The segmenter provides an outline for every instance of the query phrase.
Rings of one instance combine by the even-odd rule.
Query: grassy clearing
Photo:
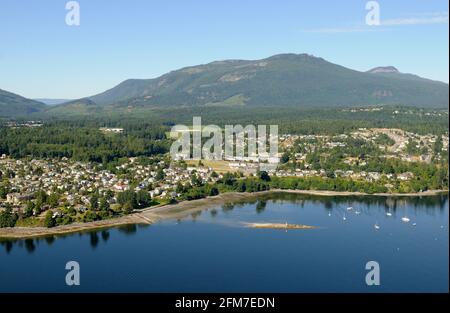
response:
[[[19,219],[16,224],[16,227],[43,227],[43,220],[39,218],[33,217],[29,217],[24,219]]]
[[[201,161],[205,167],[210,167],[214,172],[215,170],[217,173],[236,172],[238,171],[229,167],[229,163],[228,161],[220,160],[201,160]],[[197,160],[189,160],[185,162],[190,166],[198,166],[199,161]]]

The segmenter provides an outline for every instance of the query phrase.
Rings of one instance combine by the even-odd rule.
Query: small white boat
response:
[[[374,226],[375,229],[378,230],[380,229],[380,226],[376,223]]]
[[[361,211],[357,210],[359,211],[355,211],[356,216],[357,215],[361,214]]]
[[[353,207],[347,207],[347,211],[349,211],[353,210]]]
[[[410,220],[408,217],[403,217],[401,218],[402,222],[403,222],[407,223],[411,221]]]
[[[388,212],[387,211],[386,216],[391,217],[392,215],[392,213]]]
[[[416,226],[418,224],[414,223],[413,222],[412,226]]]
[[[345,215],[343,217],[344,222],[345,221],[347,220],[347,219]]]
[[[331,216],[331,213],[328,213],[328,216]]]

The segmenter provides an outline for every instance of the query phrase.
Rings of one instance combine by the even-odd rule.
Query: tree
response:
[[[441,153],[443,148],[443,143],[442,136],[438,136],[438,137],[435,142],[432,149],[435,154]]]
[[[195,173],[191,175],[191,185],[194,186],[198,186],[196,187],[202,186],[202,182],[199,178],[197,174],[195,174]]]
[[[99,205],[99,210],[104,211],[108,211],[110,208],[109,202],[107,201],[106,197],[102,197],[100,200]]]
[[[178,182],[176,186],[175,191],[177,193],[183,193],[187,190],[186,189],[181,183],[182,182]]]
[[[37,200],[36,201],[34,207],[34,215],[37,216],[41,214],[42,210],[43,203],[41,201]]]
[[[150,195],[145,190],[141,190],[137,193],[136,198],[137,202],[140,208],[141,207],[145,207],[149,205],[151,201]]]
[[[107,200],[108,200],[114,197],[114,193],[113,191],[108,189],[108,190],[105,191],[104,196],[106,199]]]
[[[219,191],[217,187],[213,186],[213,188],[212,186],[209,192],[209,196],[215,196],[219,194]]]
[[[99,195],[97,192],[93,194],[90,199],[90,205],[92,210],[97,210],[99,207]]]
[[[159,168],[155,177],[156,180],[159,181],[164,179],[165,178],[165,174],[162,168]]]
[[[4,211],[0,212],[0,228],[9,227],[14,227],[17,221],[18,217],[17,213],[13,213],[11,208],[6,208]]]
[[[237,191],[240,192],[245,192],[247,189],[247,185],[245,180],[239,180],[237,186]]]
[[[3,185],[1,186],[0,187],[0,199],[6,199],[7,195],[9,192],[8,188],[6,188],[8,187]]]
[[[53,193],[48,197],[47,201],[50,206],[50,207],[55,208],[58,206],[59,200],[59,195],[57,193]]]
[[[117,199],[118,203],[122,206],[125,211],[130,210],[130,212],[138,207],[137,197],[135,192],[131,191],[123,191],[125,192],[118,193]]]
[[[33,215],[35,207],[34,203],[32,201],[28,201],[24,214],[24,217],[29,217]]]
[[[56,226],[56,222],[54,218],[53,217],[53,213],[50,209],[45,215],[44,222],[44,226],[48,228],[52,228],[52,227]]]
[[[91,222],[96,220],[99,219],[99,216],[94,212],[90,210],[87,210],[84,215],[83,218],[83,222]]]
[[[285,152],[280,159],[280,162],[283,164],[287,163],[289,160],[289,153],[287,152]]]
[[[223,175],[223,182],[225,185],[229,185],[229,186],[233,185],[236,179],[235,178],[231,173],[228,172]]]
[[[123,207],[123,211],[128,214],[129,214],[133,211],[133,207],[131,203],[132,202],[128,202],[124,204]]]
[[[270,177],[268,173],[265,171],[260,171],[259,174],[259,178],[262,180],[268,182],[266,181],[270,181]]]

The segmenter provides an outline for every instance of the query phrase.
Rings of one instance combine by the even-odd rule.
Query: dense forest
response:
[[[125,134],[104,134],[97,128],[83,126],[81,127],[62,125],[57,123],[35,128],[29,128],[25,127],[19,128],[0,128],[0,154],[7,154],[15,158],[30,156],[38,158],[61,158],[63,157],[72,158],[79,161],[108,163],[122,157],[145,156],[166,153],[170,146],[170,142],[165,139],[164,128],[158,127],[147,127],[143,125],[139,128],[135,129],[131,126]]]
[[[43,127],[8,127],[9,120],[0,120],[0,154],[6,154],[16,158],[29,156],[36,157],[67,157],[82,161],[90,161],[108,163],[121,157],[144,156],[166,153],[171,145],[166,136],[171,127],[176,124],[191,125],[193,116],[201,116],[203,125],[213,124],[223,126],[229,124],[278,125],[280,134],[286,133],[295,134],[325,134],[330,135],[346,133],[361,128],[399,128],[419,134],[449,134],[448,110],[435,111],[404,107],[385,107],[372,110],[362,109],[322,109],[254,107],[196,107],[198,108],[156,109],[140,111],[136,109],[126,113],[120,111],[107,115],[68,116],[42,120]],[[100,131],[99,127],[119,127],[125,130],[120,134],[105,134]]]

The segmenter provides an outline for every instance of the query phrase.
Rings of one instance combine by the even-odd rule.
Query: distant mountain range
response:
[[[240,105],[255,106],[293,106],[316,107],[357,106],[389,104],[414,106],[428,108],[447,108],[449,101],[449,93],[448,84],[419,77],[415,75],[400,73],[394,66],[378,67],[366,72],[356,71],[307,54],[281,54],[260,60],[233,60],[217,61],[207,64],[188,67],[173,71],[153,79],[129,79],[102,93],[88,97],[45,108],[39,103],[34,104],[36,111],[43,110],[48,113],[55,114],[71,112],[76,113],[100,112],[105,109],[121,107],[127,108],[165,106],[232,106]],[[0,107],[0,116],[4,113]]]
[[[71,101],[73,100],[69,99],[52,99],[42,98],[38,98],[36,99],[32,99],[36,101],[41,102],[48,105],[56,105],[64,103]]]
[[[393,66],[385,66],[383,67],[377,67],[372,69],[366,72],[371,73],[400,73],[398,69]]]

